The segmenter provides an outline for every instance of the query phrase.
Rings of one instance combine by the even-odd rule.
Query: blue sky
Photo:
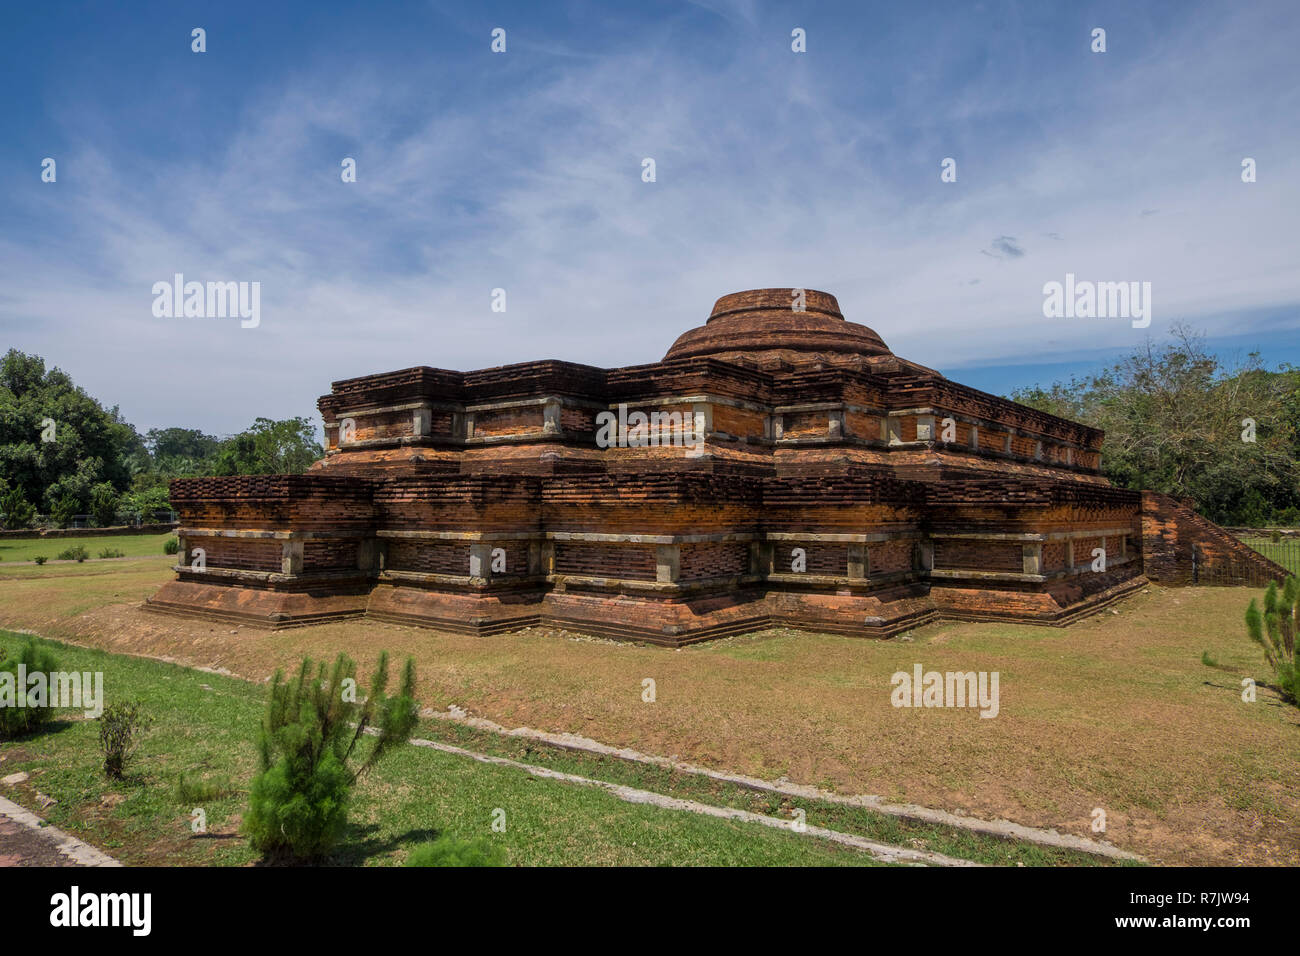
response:
[[[0,46],[0,346],[40,353],[140,428],[180,424],[229,434],[260,416],[310,415],[332,380],[420,364],[467,369],[552,357],[610,367],[654,361],[724,293],[754,287],[808,287],[834,292],[848,318],[873,327],[897,353],[995,393],[1092,369],[1181,321],[1205,333],[1214,349],[1300,363],[1300,292],[1295,216],[1300,207],[1300,5],[1293,2],[760,3],[755,0],[703,0],[683,3],[47,3],[10,6]],[[1069,273],[1100,281],[1151,281],[1154,322],[1144,331],[1121,319],[1044,319],[1042,286]],[[261,282],[261,325],[247,330],[231,319],[155,318],[151,286],[180,272],[188,279]],[[340,181],[342,158],[357,159],[357,183]],[[1258,182],[1241,182],[1242,157],[1256,159]],[[944,157],[957,160],[957,183],[939,181]],[[207,52],[191,52],[191,28],[206,29]],[[1106,29],[1107,52],[1090,52],[1093,28]],[[791,52],[793,28],[807,31],[807,53]],[[57,182],[41,182],[43,158],[57,160]],[[506,53],[491,53],[491,31],[506,29]],[[643,158],[655,159],[657,182],[641,182]],[[490,310],[494,288],[506,289],[506,312]]]

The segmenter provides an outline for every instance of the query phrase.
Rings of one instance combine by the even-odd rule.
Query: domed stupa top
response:
[[[742,364],[763,367],[787,363],[859,364],[893,356],[890,350],[873,329],[844,319],[835,296],[820,291],[777,288],[732,293],[718,299],[706,323],[681,335],[665,355],[665,361],[706,356]],[[797,298],[802,290],[802,304]]]

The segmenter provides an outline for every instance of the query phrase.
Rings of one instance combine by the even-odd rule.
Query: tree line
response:
[[[120,515],[149,516],[169,509],[168,484],[175,477],[252,474],[300,473],[324,455],[311,422],[305,418],[278,420],[258,417],[245,431],[224,438],[183,427],[153,428],[142,434],[122,418],[117,407],[106,408],[57,368],[47,368],[43,358],[11,349],[0,361],[0,515],[6,528],[31,526],[39,512],[48,516],[48,524],[65,528],[76,515],[91,515],[99,525],[109,526]]]
[[[1284,364],[1272,371],[1265,369],[1260,352],[1252,352],[1243,359],[1226,361],[1208,352],[1203,337],[1184,327],[1176,327],[1163,345],[1149,340],[1121,360],[1095,374],[1044,387],[1036,386],[1012,392],[1012,400],[1106,431],[1100,462],[1104,474],[1120,487],[1160,491],[1190,502],[1197,511],[1217,523],[1233,526],[1300,525],[1300,368]]]

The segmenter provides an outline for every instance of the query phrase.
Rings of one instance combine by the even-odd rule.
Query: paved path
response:
[[[67,866],[122,866],[117,860],[42,820],[33,813],[7,799],[0,797],[0,866],[58,867]]]

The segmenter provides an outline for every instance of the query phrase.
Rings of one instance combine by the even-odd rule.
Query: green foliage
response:
[[[140,515],[145,521],[152,520],[153,512],[171,510],[166,482],[130,491],[122,497],[119,509]],[[137,484],[144,486],[148,481],[154,480],[155,476],[139,475],[136,480]]]
[[[258,417],[251,428],[225,441],[216,457],[213,474],[220,475],[268,474],[300,474],[323,456],[323,448],[316,442],[314,426],[304,417],[279,421]]]
[[[174,462],[172,473],[177,476],[183,476],[187,471],[183,462],[202,462],[214,456],[220,445],[220,440],[196,429],[172,428],[150,429],[144,437],[144,443],[156,463]]]
[[[1266,592],[1262,612],[1256,599],[1252,599],[1244,615],[1248,636],[1263,649],[1265,659],[1274,672],[1278,689],[1284,698],[1300,707],[1300,670],[1297,666],[1296,647],[1297,628],[1300,623],[1300,578],[1289,576],[1280,590],[1275,582],[1271,582]]]
[[[355,663],[341,653],[328,671],[324,661],[315,669],[311,660],[305,658],[296,676],[288,681],[277,671],[272,684],[267,713],[258,737],[259,771],[253,781],[244,829],[253,847],[271,858],[319,859],[327,854],[343,835],[352,788],[358,778],[395,746],[407,740],[417,721],[418,709],[414,698],[415,670],[413,658],[406,661],[398,694],[387,696],[388,656],[382,653],[365,700],[358,702]],[[374,740],[364,757],[358,748],[366,739]],[[355,755],[359,762],[355,770],[348,765]]]
[[[48,674],[58,669],[58,664],[51,652],[39,647],[33,638],[24,644],[16,657],[6,659],[4,650],[0,649],[0,671],[13,676],[4,680],[16,693],[13,702],[6,700],[0,708],[0,740],[7,740],[33,732],[51,717],[51,708],[43,705],[49,701],[41,701],[42,706],[17,706],[16,691],[19,666],[24,666],[26,674],[41,673]]]
[[[120,496],[110,483],[102,482],[92,488],[90,498],[90,511],[99,527],[108,527],[113,525],[120,501]]]
[[[48,560],[47,556],[39,555],[34,557],[34,562],[38,565],[43,565]]]
[[[505,850],[483,837],[471,840],[460,840],[448,834],[444,834],[434,841],[421,844],[410,851],[405,865],[409,867],[488,867],[505,865],[506,855]]]
[[[1149,342],[1115,365],[1095,375],[1049,387],[1017,390],[1012,397],[1019,402],[1105,430],[1101,470],[1121,487],[1150,489],[1193,500],[1198,510],[1218,523],[1256,527],[1271,523],[1293,523],[1300,514],[1300,369],[1282,365],[1275,373],[1263,369],[1258,353],[1230,368],[1206,350],[1203,340],[1185,328],[1175,327],[1172,340],[1160,349]],[[1243,440],[1247,419],[1254,422],[1254,441]]]
[[[1210,667],[1217,667],[1218,663],[1216,659],[1211,656],[1207,649],[1202,654],[1201,660],[1203,665]]]
[[[57,556],[57,560],[74,560],[80,563],[85,561],[90,556],[85,547],[81,545],[75,545],[60,552]]]
[[[70,495],[66,495],[59,499],[51,510],[49,516],[51,524],[58,528],[65,528],[72,524],[74,518],[80,511],[80,503]]]
[[[41,357],[11,350],[0,359],[0,476],[0,509],[7,527],[29,527],[38,511],[50,514],[56,527],[66,527],[75,513],[92,513],[100,526],[110,526],[119,510],[147,516],[169,508],[168,485],[172,478],[213,475],[301,473],[324,455],[313,424],[303,417],[279,421],[259,416],[247,430],[224,439],[194,429],[177,427],[149,430],[143,439],[115,408],[107,409],[75,385],[64,371],[47,367]]]
[[[80,505],[90,501],[92,488],[103,481],[119,492],[131,481],[128,461],[134,452],[143,452],[142,442],[131,426],[120,419],[117,408],[106,409],[73,383],[67,374],[56,368],[47,370],[43,359],[11,349],[0,361],[0,473],[22,492],[24,500],[52,511],[56,503],[68,497]],[[51,437],[45,424],[47,419],[54,423]]]
[[[125,554],[122,550],[115,548],[107,547],[100,550],[98,557],[101,559],[119,558],[125,556]]]
[[[164,553],[168,555],[176,555],[179,551],[179,543],[177,538],[173,537],[167,539],[164,543]]]
[[[113,779],[122,779],[127,763],[137,750],[142,732],[152,723],[152,719],[146,715],[140,702],[132,700],[109,705],[98,719],[100,746],[105,758],[103,768],[107,776]]]
[[[36,517],[36,509],[24,497],[21,488],[15,487],[0,495],[0,515],[3,515],[3,526],[7,529],[19,529],[31,527]]]

